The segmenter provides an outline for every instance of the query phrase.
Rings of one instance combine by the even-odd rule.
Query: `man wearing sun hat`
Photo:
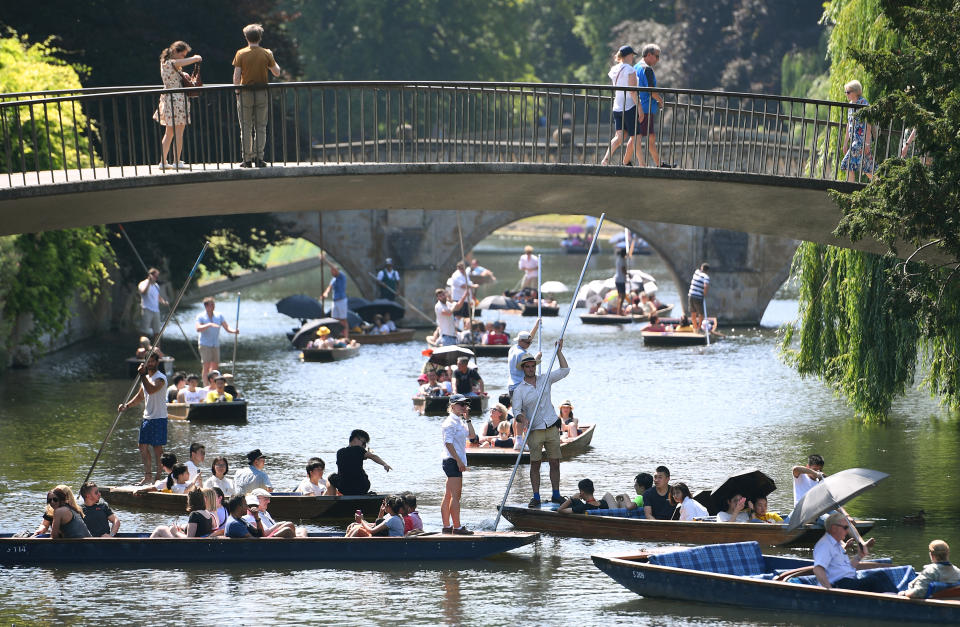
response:
[[[521,289],[526,288],[537,289],[537,279],[539,264],[537,257],[533,254],[534,250],[532,246],[528,245],[524,247],[524,253],[520,258],[518,264],[518,268],[525,273],[521,285]]]
[[[246,494],[251,492],[255,489],[260,488],[270,492],[274,490],[267,474],[264,469],[266,459],[260,449],[255,449],[246,454],[249,465],[248,467],[240,470],[236,473],[234,481],[236,494]]]

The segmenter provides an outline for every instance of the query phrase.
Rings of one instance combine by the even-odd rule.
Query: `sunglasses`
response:
[[[849,525],[845,525],[835,524],[835,526],[837,526],[841,527],[846,530],[849,529]]]

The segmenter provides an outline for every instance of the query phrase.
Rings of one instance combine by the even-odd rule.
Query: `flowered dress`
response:
[[[865,121],[857,118],[856,114],[860,109],[849,108],[847,115],[847,137],[849,141],[849,147],[841,162],[840,169],[846,171],[853,171],[871,173],[874,169],[874,161],[872,156],[864,156],[863,152],[867,125]],[[868,105],[868,101],[862,95],[855,104]]]
[[[158,112],[155,118],[163,126],[190,124],[190,104],[184,93],[161,95],[158,107]],[[164,88],[178,88],[182,87],[181,77],[172,59],[161,63],[161,76]]]

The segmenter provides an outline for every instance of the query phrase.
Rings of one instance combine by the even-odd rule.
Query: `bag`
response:
[[[183,70],[179,70],[182,86],[186,88],[194,88],[203,86],[203,82],[200,73],[200,63],[198,62],[192,73],[189,74]],[[188,91],[184,94],[190,98],[197,98],[201,95],[201,91]]]

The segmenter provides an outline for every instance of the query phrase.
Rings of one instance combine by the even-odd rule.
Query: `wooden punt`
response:
[[[536,304],[526,304],[525,303],[520,315],[527,317],[538,317],[538,309]],[[541,309],[543,317],[559,317],[559,306],[543,306]]]
[[[413,396],[413,403],[414,407],[420,415],[434,416],[447,416],[449,407],[449,396],[431,397]],[[482,415],[488,407],[489,397],[485,396],[479,396],[477,397],[468,397],[470,401],[470,406],[469,415]]]
[[[159,368],[168,378],[174,375],[174,358],[170,356],[165,356],[159,359]],[[130,357],[125,360],[127,365],[128,375],[131,378],[137,375],[139,365],[145,361],[141,358],[134,357]]]
[[[482,345],[458,345],[474,352],[475,356],[481,357],[507,357],[510,349],[510,344],[498,345]]]
[[[158,563],[173,564],[207,563],[219,565],[244,562],[267,563],[339,562],[350,564],[357,562],[391,562],[403,564],[407,569],[416,569],[421,561],[480,559],[515,549],[535,542],[539,534],[516,532],[478,532],[470,536],[447,535],[434,532],[415,536],[399,537],[347,538],[340,533],[311,533],[307,538],[236,539],[214,538],[149,538],[147,533],[121,533],[115,538],[52,539],[46,538],[14,538],[9,534],[0,534],[0,564],[7,566],[24,566],[76,564],[86,566],[92,564],[119,563],[136,568],[155,568]]]
[[[642,334],[644,346],[665,347],[698,346],[707,344],[706,334],[701,332],[651,331],[643,330]],[[711,343],[721,340],[724,336],[715,332],[711,331],[710,338]],[[713,329],[717,328],[717,323],[716,318],[709,318],[713,325]]]
[[[360,349],[359,345],[354,347],[326,349],[303,349],[300,355],[303,362],[331,362],[344,360],[356,356]]]
[[[649,322],[649,315],[632,315],[628,316],[608,314],[581,314],[580,317],[583,324],[604,325],[618,325],[636,323]],[[657,312],[658,317],[673,310],[673,304],[662,306]]]
[[[412,340],[416,329],[408,328],[398,328],[396,331],[384,334],[352,334],[351,338],[361,345],[380,344],[402,343],[407,342]]]
[[[471,446],[466,449],[467,461],[471,464],[513,464],[517,457],[517,451],[513,449],[486,447],[482,448]],[[595,430],[596,424],[580,424],[581,433],[577,438],[561,442],[561,456],[565,459],[583,453],[589,448]],[[525,450],[521,458],[521,463],[530,463],[529,452]]]
[[[169,419],[197,422],[224,423],[241,423],[247,421],[247,400],[237,400],[229,402],[205,403],[167,403],[167,411]]]
[[[365,516],[375,518],[379,513],[379,508],[386,495],[376,494],[341,496],[314,496],[291,493],[273,492],[271,496],[269,511],[276,520],[319,520],[352,521],[356,510],[362,510]],[[100,487],[104,499],[114,507],[119,506],[146,511],[181,514],[186,511],[187,495],[157,492],[138,492],[142,486]]]
[[[755,541],[765,546],[795,545],[812,546],[824,533],[823,527],[808,525],[789,532],[786,524],[746,523],[727,523],[700,521],[680,521],[577,514],[560,514],[550,508],[530,509],[524,506],[507,505],[502,509],[503,516],[519,529],[543,532],[564,536],[637,541],[688,543]],[[873,521],[856,521],[857,529],[864,535],[874,527]]]
[[[957,589],[949,589],[939,594],[948,598],[912,599],[890,594],[824,588],[820,586],[758,578],[761,573],[737,574],[723,574],[711,572],[695,557],[690,562],[705,569],[665,566],[652,563],[649,554],[629,554],[624,555],[591,555],[593,562],[601,570],[623,586],[644,597],[703,603],[706,611],[718,604],[778,612],[770,617],[798,616],[812,613],[913,624],[920,622],[960,624],[960,601],[949,598]],[[785,557],[762,555],[764,573],[812,566],[813,560]],[[685,603],[684,610],[688,612],[695,607]],[[697,546],[693,551],[713,548]]]

